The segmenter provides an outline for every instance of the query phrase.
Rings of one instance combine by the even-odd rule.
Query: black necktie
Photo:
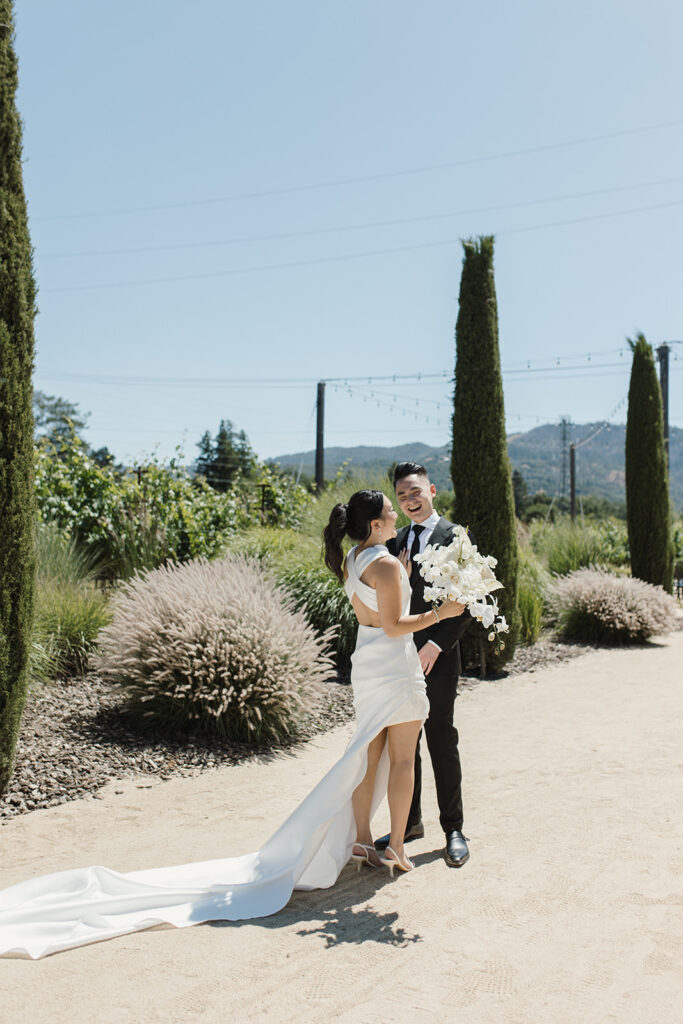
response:
[[[420,536],[425,528],[424,526],[415,524],[413,527],[413,540],[410,551],[410,561],[413,562],[415,555],[420,554]]]

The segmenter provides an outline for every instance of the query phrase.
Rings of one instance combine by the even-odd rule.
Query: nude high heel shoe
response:
[[[374,845],[366,845],[357,842],[353,844],[351,859],[357,866],[357,870],[359,873],[364,863],[373,868],[379,867],[379,865],[372,857],[380,859],[375,849]],[[358,848],[362,849],[364,854],[359,854],[354,851]]]
[[[393,873],[395,868],[402,872],[407,872],[413,870],[415,866],[411,860],[404,854],[402,859],[398,857],[395,851],[388,845],[384,854],[391,854],[391,857],[385,856],[380,858],[381,861],[389,870],[390,875],[393,879]]]

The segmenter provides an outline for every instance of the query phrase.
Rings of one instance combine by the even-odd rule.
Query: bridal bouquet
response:
[[[472,616],[488,630],[488,640],[496,643],[495,652],[502,650],[505,645],[499,635],[509,630],[504,616],[499,614],[497,600],[490,594],[504,586],[496,578],[493,570],[498,562],[494,557],[481,555],[468,537],[466,528],[458,525],[453,528],[451,541],[448,545],[433,546],[428,544],[423,553],[414,556],[414,561],[419,564],[420,573],[428,585],[424,590],[424,599],[437,605],[453,600],[465,605]]]

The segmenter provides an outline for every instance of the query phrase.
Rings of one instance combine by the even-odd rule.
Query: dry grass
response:
[[[670,631],[675,621],[677,603],[660,587],[656,587],[634,578],[614,575],[605,569],[593,567],[580,569],[558,580],[549,588],[548,595],[550,608],[565,639],[590,642],[627,643],[642,643],[650,637]]]
[[[198,727],[231,739],[259,742],[278,740],[298,732],[308,706],[318,698],[321,683],[332,673],[327,648],[328,636],[318,637],[302,613],[295,611],[288,597],[255,561],[239,556],[227,555],[213,562],[200,559],[184,564],[171,564],[139,575],[124,586],[114,601],[112,624],[101,633],[100,673],[125,688],[133,709],[143,718],[181,728]]]

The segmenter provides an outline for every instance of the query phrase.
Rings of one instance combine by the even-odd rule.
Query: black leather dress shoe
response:
[[[420,838],[424,837],[424,827],[421,821],[412,825],[408,824],[404,837],[404,842],[408,842]],[[390,835],[388,834],[374,841],[374,845],[377,850],[385,850],[389,843],[390,839]]]
[[[468,859],[470,855],[465,836],[460,830],[453,830],[446,833],[446,846],[444,852],[446,862],[449,866],[456,867],[461,867]]]

